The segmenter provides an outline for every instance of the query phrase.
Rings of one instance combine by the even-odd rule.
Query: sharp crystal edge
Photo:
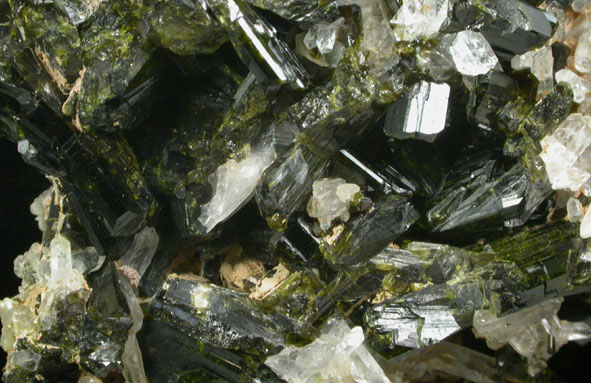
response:
[[[17,295],[0,300],[1,346],[8,354],[2,377],[8,383],[52,382],[67,383],[130,383],[261,382],[278,383],[347,382],[410,383],[442,380],[484,383],[563,381],[562,372],[547,361],[554,355],[570,355],[566,342],[589,343],[591,320],[582,310],[591,301],[591,141],[591,15],[588,1],[452,0],[194,0],[0,1],[0,138],[8,138],[23,161],[46,176],[51,186],[29,206],[40,230],[39,240],[14,259],[14,272],[21,282]],[[492,352],[474,349],[475,337],[483,338]]]

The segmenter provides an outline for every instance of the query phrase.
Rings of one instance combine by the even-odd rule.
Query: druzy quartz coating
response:
[[[11,383],[189,383],[193,382],[346,383],[406,383],[436,381],[503,382],[560,382],[547,362],[565,343],[591,341],[591,313],[582,310],[573,318],[561,317],[562,302],[591,302],[591,8],[588,1],[452,0],[64,0],[44,1],[0,0],[0,138],[11,140],[24,161],[47,176],[52,186],[30,204],[42,235],[27,251],[14,258],[14,273],[22,280],[18,295],[0,300],[1,346],[8,354],[2,380]],[[467,339],[473,335],[484,339],[491,350],[487,355]]]

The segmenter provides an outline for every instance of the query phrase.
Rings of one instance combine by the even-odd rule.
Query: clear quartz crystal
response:
[[[395,26],[394,32],[397,39],[403,41],[412,41],[419,38],[428,38],[436,35],[447,18],[449,5],[449,0],[405,0],[390,23]]]
[[[574,59],[574,63],[575,67],[579,72],[583,73],[587,73],[591,72],[591,28],[588,28],[579,38],[575,51]]]
[[[59,286],[67,285],[72,273],[72,262],[70,242],[59,233],[50,243],[50,249],[51,253],[50,262],[50,267],[51,271],[50,276],[50,286],[55,288]]]
[[[569,341],[591,339],[591,327],[583,322],[570,322],[558,319],[557,313],[564,298],[554,298],[512,314],[497,318],[490,310],[481,310],[476,312],[473,319],[473,331],[477,337],[485,339],[489,348],[496,350],[507,344],[511,345],[519,354],[527,358],[530,365],[530,373],[536,372],[535,368],[550,358],[549,347],[549,336],[552,337],[555,350],[557,350]]]
[[[553,66],[554,62],[551,47],[543,47],[539,49],[529,51],[521,55],[515,56],[511,61],[511,65],[513,69],[518,70],[530,69],[532,74],[535,76],[538,81],[538,86],[537,93],[539,97],[552,89],[553,85]]]
[[[557,83],[565,82],[570,86],[573,92],[574,100],[576,103],[580,103],[585,100],[586,95],[591,91],[591,83],[582,78],[575,73],[570,70],[566,68],[556,72],[555,77]]]
[[[348,210],[350,206],[360,191],[360,187],[355,184],[346,183],[343,179],[338,178],[334,179],[326,178],[314,182],[313,187],[313,193],[308,203],[307,208],[308,215],[314,218],[318,218],[322,230],[328,230],[335,219],[339,218],[344,222],[348,221],[350,216]]]
[[[119,263],[122,268],[127,268],[127,274],[133,284],[137,286],[141,278],[150,264],[158,247],[159,239],[158,235],[155,229],[151,227],[146,227],[134,236],[134,240],[129,250],[121,258]]]
[[[303,41],[307,49],[311,50],[315,48],[322,54],[327,54],[334,50],[337,41],[338,33],[344,22],[344,18],[341,17],[334,22],[329,24],[325,23],[319,23],[312,26],[306,34]]]
[[[289,346],[285,348],[278,354],[268,357],[265,363],[269,367],[283,379],[289,383],[346,382],[359,382],[386,383],[390,382],[379,365],[364,345],[364,337],[363,330],[359,327],[350,328],[343,320],[335,320],[324,329],[323,334],[310,344],[302,347]]]
[[[207,232],[211,231],[217,224],[223,222],[247,202],[254,195],[255,189],[264,171],[274,160],[276,155],[273,148],[269,147],[263,149],[254,151],[245,158],[238,162],[232,158],[218,168],[215,172],[211,174],[208,180],[213,187],[214,191],[212,199],[202,207],[201,213],[199,217],[199,222],[206,228]]]
[[[443,43],[448,47],[448,52],[457,71],[464,75],[471,76],[475,76],[487,73],[500,63],[487,40],[480,33],[472,31],[461,31],[459,33],[445,36]]]
[[[541,140],[542,151],[540,155],[545,164],[546,170],[553,189],[557,190],[562,189],[569,189],[574,192],[578,191],[580,187],[588,181],[591,175],[591,117],[583,115],[579,113],[573,113],[553,132],[549,134]]]
[[[567,212],[569,217],[569,221],[574,222],[579,222],[583,216],[583,207],[581,203],[578,199],[572,197],[568,199],[567,206]]]

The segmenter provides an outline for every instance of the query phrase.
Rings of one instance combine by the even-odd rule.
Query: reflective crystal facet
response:
[[[428,38],[433,36],[438,33],[441,26],[447,18],[449,4],[448,0],[409,0],[404,2],[390,23],[395,26],[394,33],[398,40],[407,41],[412,41],[418,38]]]
[[[497,58],[489,43],[480,33],[472,31],[463,31],[456,34],[444,36],[442,44],[448,45],[448,52],[457,71],[464,75],[475,76],[488,73],[499,63]]]

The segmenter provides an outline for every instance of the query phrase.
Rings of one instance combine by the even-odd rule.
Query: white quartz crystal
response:
[[[591,1],[589,0],[573,0],[571,4],[572,9],[577,12],[584,12],[590,10],[591,10]]]
[[[51,253],[50,260],[50,286],[57,287],[67,285],[72,273],[72,262],[70,242],[59,233],[50,243],[50,249]]]
[[[233,158],[217,168],[215,172],[211,174],[208,180],[213,187],[214,192],[211,200],[203,206],[198,220],[206,228],[207,232],[211,231],[217,224],[223,222],[247,202],[254,194],[255,189],[265,169],[272,163],[275,158],[275,152],[271,147],[254,151],[249,155],[237,163]]]
[[[393,54],[395,40],[393,32],[389,22],[388,9],[383,0],[337,0],[340,5],[350,5],[355,4],[359,6],[361,11],[362,25],[362,34],[361,49],[369,53],[369,60],[373,62],[379,62]]]
[[[511,345],[519,354],[527,358],[531,367],[538,366],[550,357],[549,348],[549,335],[553,338],[555,350],[557,350],[569,341],[591,339],[591,327],[583,322],[570,322],[558,319],[557,313],[564,298],[555,298],[541,303],[537,305],[506,316],[497,317],[488,310],[481,310],[476,312],[473,319],[473,331],[477,337],[484,338],[489,348],[496,350],[507,344]],[[531,374],[537,372],[530,369]]]
[[[350,328],[344,321],[338,320],[329,324],[324,330],[322,335],[308,345],[301,347],[288,346],[278,354],[267,358],[265,364],[269,367],[283,379],[289,383],[310,383],[327,382],[352,383],[356,382],[379,383],[386,383],[390,382],[379,365],[364,345],[364,337],[363,330],[359,327]]]
[[[394,32],[397,39],[403,41],[412,41],[419,38],[428,38],[433,36],[438,33],[448,14],[449,0],[405,0],[390,23],[395,26]]]
[[[553,189],[557,190],[562,189],[569,189],[574,192],[579,190],[580,187],[588,181],[591,175],[591,117],[576,113],[574,113],[568,116],[555,131],[549,134],[541,140],[542,151],[540,155],[545,164],[546,170]]]
[[[457,71],[464,75],[475,76],[487,73],[500,63],[487,40],[480,33],[472,31],[462,31],[456,34],[445,36],[446,43],[450,47],[448,52]]]
[[[538,86],[537,93],[540,97],[544,94],[552,89],[553,85],[553,66],[554,62],[551,47],[542,47],[542,48],[529,51],[521,55],[513,57],[511,61],[511,65],[513,69],[518,70],[530,69],[531,72],[538,81]]]
[[[0,301],[0,317],[2,324],[2,333],[0,339],[0,344],[4,351],[9,352],[13,351],[15,344],[18,339],[23,338],[33,333],[36,329],[34,312],[29,306],[21,304],[18,302],[10,298],[5,298]]]
[[[580,236],[583,238],[591,238],[591,208],[588,207],[581,223],[580,228]]]
[[[566,68],[556,72],[555,77],[557,83],[566,82],[571,88],[573,92],[574,100],[576,103],[580,103],[585,100],[586,94],[591,93],[591,84],[587,81],[579,76],[575,73],[570,70]]]
[[[322,230],[328,230],[335,219],[339,218],[346,223],[350,217],[348,210],[350,206],[360,191],[359,185],[351,184],[340,178],[333,179],[325,178],[314,182],[313,187],[313,193],[308,203],[307,208],[308,215],[313,218],[317,217]]]
[[[53,190],[53,186],[43,192],[31,203],[30,208],[30,212],[34,215],[37,222],[40,230],[43,231],[45,230],[45,224],[47,217],[47,208],[51,201],[51,197]]]
[[[575,51],[574,59],[574,63],[575,67],[579,72],[583,73],[587,73],[591,72],[591,28],[588,28],[579,38]]]
[[[567,212],[569,217],[569,221],[574,222],[579,222],[583,216],[583,207],[581,203],[578,199],[572,197],[568,200],[567,205]]]

